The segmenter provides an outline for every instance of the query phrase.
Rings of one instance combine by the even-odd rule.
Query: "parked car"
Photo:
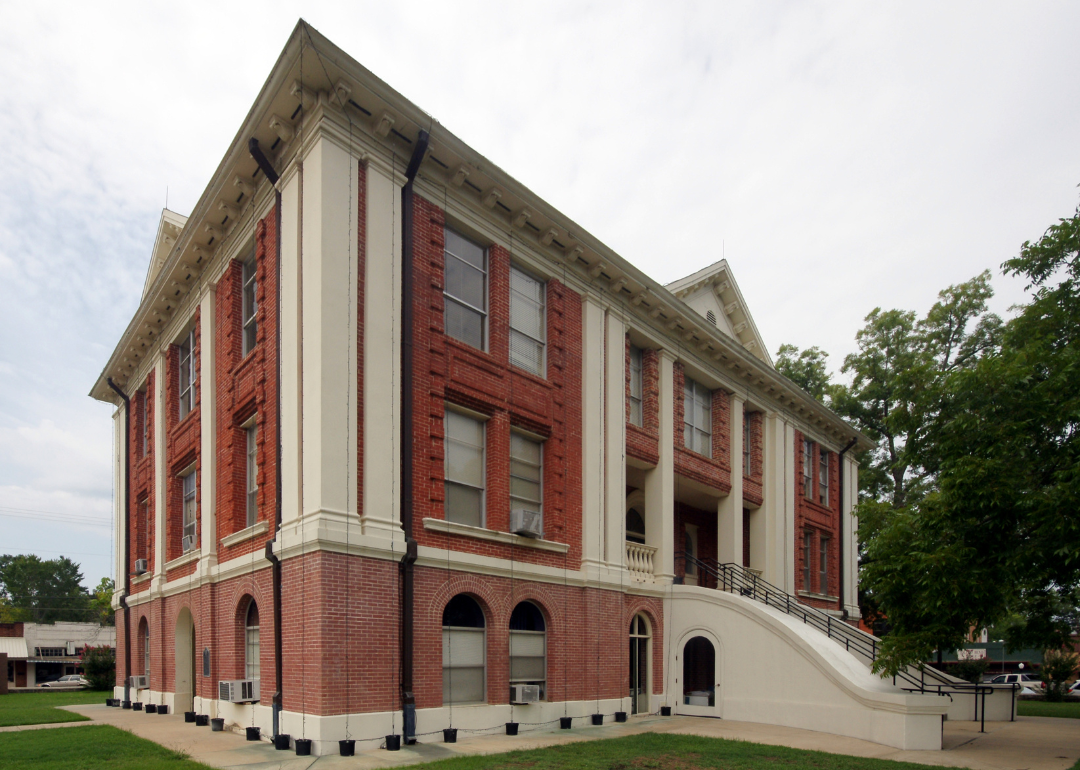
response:
[[[43,683],[37,686],[43,688],[61,688],[82,687],[89,686],[89,681],[80,675],[67,675],[61,677],[57,680]]]
[[[1079,679],[1070,685],[1066,692],[1067,695],[1080,696],[1080,679]]]
[[[1032,694],[1045,694],[1046,690],[1046,684],[1038,677],[1032,674],[1024,673],[1022,674],[1004,674],[996,676],[988,681],[989,684],[1019,684],[1032,690]]]

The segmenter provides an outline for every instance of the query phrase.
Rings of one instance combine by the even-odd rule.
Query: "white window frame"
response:
[[[461,233],[449,227],[444,227],[444,317],[448,303],[454,303],[466,309],[479,314],[481,320],[480,327],[481,345],[477,346],[467,340],[462,340],[449,332],[444,325],[444,330],[448,336],[461,342],[486,352],[488,344],[488,332],[487,328],[488,314],[487,300],[488,300],[490,276],[489,251]],[[483,287],[482,292],[484,300],[483,307],[476,307],[465,300],[454,295],[447,290],[445,277],[447,261],[451,259],[457,260],[465,265],[468,270],[476,270],[482,275]],[[483,256],[483,268],[478,268],[459,255],[455,254],[446,246],[447,240],[445,236],[446,231],[451,233],[482,250]]]
[[[486,631],[487,619],[483,614],[483,609],[479,607],[483,621],[483,626],[477,627],[473,626],[463,627],[442,625],[443,652],[442,659],[443,685],[443,705],[454,705],[479,704],[487,702],[487,658]],[[449,669],[449,678],[452,685],[453,669],[473,669],[481,668],[481,699],[469,701],[455,701],[446,687]],[[468,634],[480,634],[480,648],[482,652],[482,666],[454,664],[453,656],[453,641],[455,637],[463,637]],[[468,597],[475,602],[475,598]]]
[[[251,625],[251,618],[252,609],[258,610],[256,602],[252,599],[249,603],[245,616],[245,679],[251,680],[260,678],[261,669],[260,662],[260,637],[259,624]]]
[[[536,435],[517,429],[511,431],[509,472],[510,478],[510,504],[511,510],[518,508],[527,508],[531,510],[533,505],[540,514],[542,524],[544,508],[543,504],[544,490],[544,449],[545,441]],[[531,461],[514,455],[514,436],[536,445],[539,451],[539,463],[534,465]],[[514,494],[514,478],[530,484],[535,483],[538,488],[537,500],[534,500]],[[537,481],[514,473],[514,462],[520,463],[536,468],[539,477]],[[515,502],[525,504],[515,506]]]
[[[190,537],[197,538],[198,503],[197,496],[197,471],[193,469],[181,475],[182,483],[182,538]],[[188,489],[189,483],[190,478],[190,489]]]
[[[806,529],[804,533],[803,547],[804,553],[804,567],[803,571],[804,583],[804,591],[812,593],[813,542],[815,534],[813,530]]]
[[[486,508],[487,454],[486,448],[487,438],[487,420],[482,416],[468,410],[453,407],[446,403],[444,411],[444,483],[447,487],[454,485],[478,491],[480,496],[480,515],[478,524],[468,524],[472,526],[478,526],[482,528],[486,526]],[[460,444],[465,448],[479,449],[482,475],[481,483],[479,487],[461,480],[451,478],[449,463],[449,454],[451,450],[451,444]],[[448,433],[449,417],[452,414],[471,420],[480,424],[481,446],[475,447],[450,438]],[[450,517],[452,513],[449,506],[449,493],[444,494],[444,517],[446,521],[464,523]]]
[[[256,295],[257,285],[256,281],[257,267],[254,249],[249,259],[242,264],[242,322],[243,326],[242,339],[242,357],[246,357],[254,348],[257,342],[257,300]]]
[[[148,394],[146,390],[140,391],[142,428],[141,435],[141,457],[144,458],[148,455],[148,429],[149,425],[148,412]]]
[[[184,340],[179,344],[178,359],[179,415],[181,420],[194,409],[195,402],[197,371],[194,354],[195,348],[195,332],[194,328],[184,336]]]
[[[684,376],[684,446],[688,449],[706,457],[712,458],[712,390],[688,376]],[[703,417],[705,426],[697,425],[695,421],[698,411],[694,406],[700,406],[705,413]],[[701,451],[697,447],[702,446],[695,439],[703,439],[703,448],[707,451]]]
[[[819,555],[819,588],[818,592],[823,595],[828,595],[828,548],[830,541],[830,537],[822,532],[818,537]]]
[[[629,385],[629,420],[632,425],[643,428],[643,398],[644,350],[632,344],[629,347],[629,370],[630,374]]]
[[[544,623],[544,631],[509,630],[509,684],[537,684],[540,688],[540,699],[546,701],[547,662],[547,620],[543,616],[543,612],[535,603],[525,600],[519,603],[532,603]],[[522,678],[513,676],[514,662],[515,658],[529,659],[542,657],[543,663],[543,676],[539,678]],[[514,654],[515,644],[515,637],[527,644],[527,639],[541,637],[543,650],[542,656]]]
[[[246,444],[245,466],[246,512],[246,527],[252,526],[257,522],[258,514],[257,496],[258,488],[257,478],[258,474],[257,441],[257,430],[256,417],[254,416],[243,425]]]
[[[513,264],[510,267],[510,361],[512,365],[541,377],[546,375],[546,282]],[[515,356],[514,335],[519,335],[538,347],[539,357],[537,361],[525,360],[520,356]],[[532,333],[514,326],[518,312],[524,313],[532,310],[540,316],[536,319],[540,338],[535,337]],[[539,300],[528,297],[514,288],[515,276],[521,281],[534,282],[538,287]]]
[[[819,446],[819,454],[818,463],[819,467],[818,478],[818,500],[819,504],[825,507],[829,507],[829,454],[824,448]]]
[[[149,678],[151,674],[151,653],[150,630],[148,620],[145,624],[144,645],[144,674],[147,678],[149,683]]]
[[[814,466],[813,459],[813,443],[805,438],[803,441],[803,496],[807,499],[813,500],[813,470]]]

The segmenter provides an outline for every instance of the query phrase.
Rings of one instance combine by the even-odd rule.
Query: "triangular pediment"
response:
[[[665,286],[668,290],[721,331],[739,342],[746,350],[769,366],[773,365],[770,357],[726,260],[722,260]]]
[[[167,209],[163,209],[154,243],[151,259],[141,299],[145,300],[147,293],[154,282],[172,250],[183,228],[187,221],[187,217]]]

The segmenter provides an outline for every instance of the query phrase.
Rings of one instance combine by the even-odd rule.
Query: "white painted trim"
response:
[[[518,545],[540,550],[562,553],[568,552],[569,545],[552,541],[524,537],[509,533],[431,518],[423,518],[424,529],[449,534],[496,542]]]
[[[268,531],[269,525],[266,520],[262,520],[251,526],[221,538],[220,541],[222,546],[229,547],[253,538]]]
[[[169,562],[164,565],[164,570],[167,572],[172,569],[179,567],[198,560],[201,556],[201,551],[198,549],[192,549],[192,550]]]

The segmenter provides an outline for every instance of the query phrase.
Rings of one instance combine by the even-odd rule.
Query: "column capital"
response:
[[[657,352],[661,358],[666,360],[670,363],[677,361],[677,356],[673,352],[668,349],[660,348]]]

